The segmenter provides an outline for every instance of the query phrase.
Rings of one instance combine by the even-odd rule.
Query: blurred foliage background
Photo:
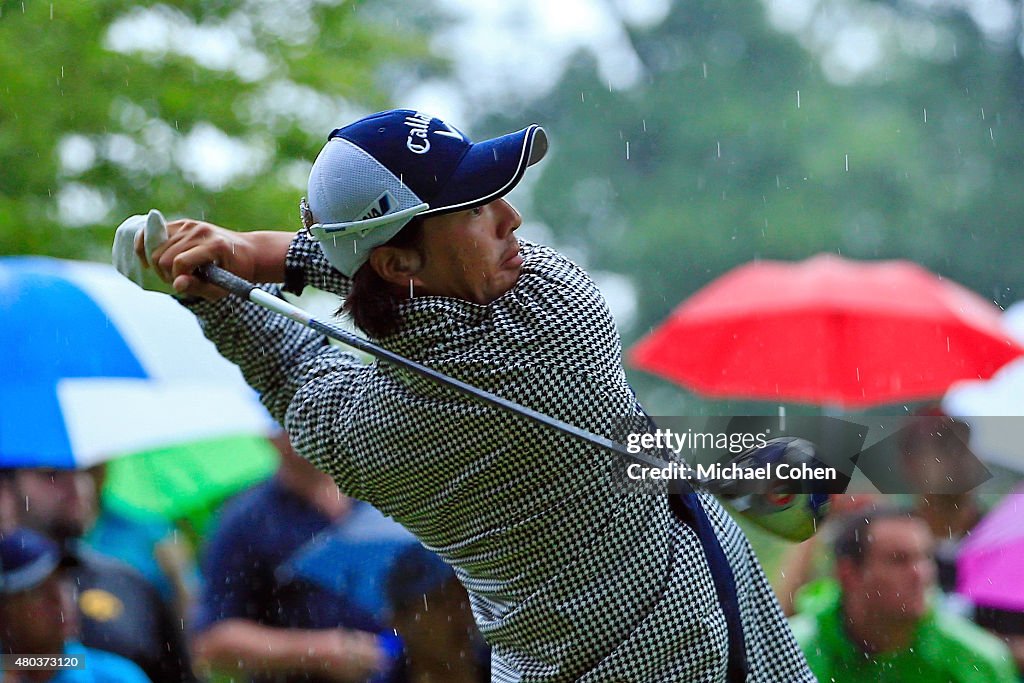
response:
[[[0,15],[0,252],[107,261],[114,228],[125,216],[156,207],[242,229],[294,227],[308,169],[330,130],[374,109],[439,102],[464,116],[454,122],[477,139],[539,122],[549,130],[552,152],[516,193],[528,221],[524,235],[550,240],[592,271],[613,302],[626,347],[663,319],[677,303],[732,267],[755,258],[801,259],[825,250],[856,258],[908,258],[966,285],[1002,307],[1018,300],[1024,275],[1024,129],[1024,72],[1021,5],[1003,0],[664,0],[639,21],[627,0],[589,0],[613,21],[614,52],[597,41],[558,61],[541,45],[496,32],[473,39],[494,42],[501,70],[491,75],[464,53],[452,29],[471,5],[445,0],[405,3],[400,0],[222,0],[165,2],[2,0]],[[654,414],[692,415],[764,409],[738,403],[710,403],[654,377],[632,373],[638,393]],[[627,78],[610,77],[609,59],[624,52],[630,58]],[[539,88],[517,87],[516,73],[541,73],[547,78]],[[510,29],[527,8],[505,2]],[[567,30],[575,22],[571,2],[564,11]]]
[[[1024,243],[1024,195],[1016,190],[1024,180],[1022,114],[1024,91],[1019,4],[1005,33],[990,34],[962,8],[908,2],[811,2],[801,31],[779,31],[768,20],[772,3],[738,0],[724,6],[716,1],[675,3],[659,25],[629,32],[644,73],[638,83],[622,92],[610,91],[589,59],[582,55],[564,75],[552,96],[527,105],[497,129],[524,118],[542,121],[552,132],[554,152],[536,189],[533,208],[559,240],[585,251],[592,267],[629,275],[636,292],[635,324],[626,331],[627,343],[663,319],[677,303],[730,268],[754,258],[800,259],[826,250],[854,258],[907,258],[960,282],[1003,307],[1018,299],[1024,270],[1018,256]],[[876,42],[858,48],[878,51],[876,68],[855,76],[829,63],[830,53],[860,21],[871,22]],[[656,413],[687,415],[705,409],[704,404],[654,378],[636,377],[638,390]],[[831,25],[832,34],[814,36]]]
[[[127,215],[162,206],[172,215],[208,216],[230,226],[265,227],[297,224],[297,204],[308,168],[330,130],[363,111],[389,107],[392,99],[390,74],[399,70],[408,78],[444,69],[445,60],[426,48],[430,22],[403,8],[407,20],[397,25],[392,18],[402,3],[383,0],[365,4],[307,2],[201,1],[160,4],[103,0],[96,2],[17,2],[0,3],[0,191],[0,252],[41,254],[108,261],[113,228]]]

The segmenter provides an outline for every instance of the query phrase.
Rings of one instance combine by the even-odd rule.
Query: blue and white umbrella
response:
[[[202,334],[193,316],[166,295],[143,291],[106,265],[38,257],[3,257],[0,266],[0,467],[83,467],[124,454],[200,440],[232,436],[266,434],[271,426],[269,417],[235,366],[222,358]]]

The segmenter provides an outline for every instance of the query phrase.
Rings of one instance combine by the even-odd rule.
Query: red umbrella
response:
[[[1002,329],[999,308],[963,287],[908,261],[857,262],[825,253],[801,262],[761,261],[743,265],[720,277],[680,305],[668,320],[633,347],[629,359],[634,366],[665,377],[707,396],[803,402],[854,408],[941,396],[954,380],[986,378],[1010,360],[1024,354],[1024,349]]]

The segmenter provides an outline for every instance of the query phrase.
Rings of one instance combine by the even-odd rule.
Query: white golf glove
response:
[[[133,215],[121,223],[116,230],[112,250],[112,262],[120,273],[144,289],[166,292],[173,291],[170,285],[159,279],[151,268],[145,270],[135,251],[135,243],[138,235],[142,230],[146,257],[151,262],[153,253],[168,237],[165,219],[158,210],[152,208],[147,215]]]

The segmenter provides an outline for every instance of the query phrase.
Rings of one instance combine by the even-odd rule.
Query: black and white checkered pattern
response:
[[[424,544],[450,562],[469,591],[479,628],[493,648],[493,681],[573,681],[723,681],[726,674],[726,623],[698,536],[671,513],[666,496],[627,488],[622,458],[482,404],[421,377],[382,363],[366,365],[309,330],[248,303],[226,299],[192,305],[209,337],[226,357],[237,363],[275,417],[284,422],[298,450],[333,477],[345,493],[369,502],[410,529]],[[403,303],[400,332],[379,341],[384,347],[476,386],[620,442],[628,431],[645,431],[647,420],[624,376],[619,337],[602,296],[584,272],[549,248],[523,243],[523,271],[515,288],[488,306],[439,297],[422,297]],[[711,496],[698,493],[735,574],[752,682],[814,681],[755,556],[741,531]],[[289,288],[299,290],[306,284],[345,295],[349,281],[328,265],[316,244],[299,234],[288,254]]]

